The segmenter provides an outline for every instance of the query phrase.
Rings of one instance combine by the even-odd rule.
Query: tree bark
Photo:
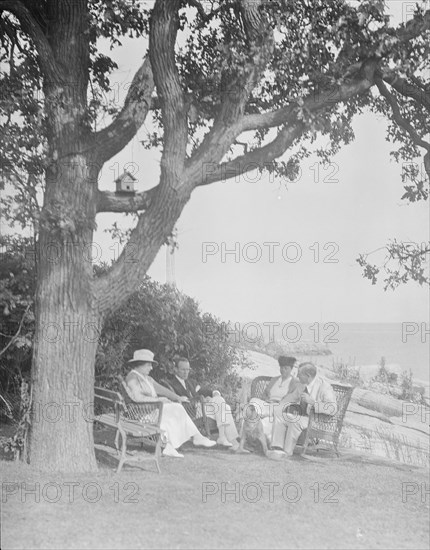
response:
[[[91,165],[86,157],[72,152],[77,143],[71,130],[61,136],[53,135],[50,141],[63,159],[62,163],[54,162],[47,172],[45,202],[42,213],[38,251],[39,261],[38,284],[36,294],[36,319],[35,344],[32,369],[33,409],[30,443],[30,458],[32,465],[44,470],[91,471],[97,469],[94,454],[90,409],[93,401],[94,367],[96,350],[101,321],[101,317],[96,306],[92,284],[91,246],[95,216],[96,190],[89,182],[89,171]],[[65,115],[57,112],[58,120],[63,122]]]
[[[32,409],[28,459],[34,467],[46,471],[96,471],[96,463],[94,451],[92,414],[94,389],[94,364],[101,318],[95,303],[92,282],[91,244],[95,225],[97,195],[96,180],[90,172],[94,164],[88,153],[89,132],[86,123],[88,72],[88,42],[86,0],[48,4],[50,27],[47,34],[55,65],[68,68],[66,79],[53,79],[51,75],[44,75],[44,91],[48,125],[47,131],[49,165],[46,172],[46,189],[40,221],[38,251],[38,283],[36,293],[36,324],[32,371]]]

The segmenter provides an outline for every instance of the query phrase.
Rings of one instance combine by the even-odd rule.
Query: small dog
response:
[[[236,452],[241,453],[247,453],[251,451],[244,449],[245,443],[253,441],[259,441],[263,449],[263,452],[266,457],[268,456],[268,450],[266,438],[260,416],[257,411],[254,405],[247,405],[247,413],[244,419],[243,417],[240,433],[240,443]]]

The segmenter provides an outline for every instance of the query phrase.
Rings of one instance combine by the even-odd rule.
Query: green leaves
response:
[[[399,286],[412,281],[421,285],[429,285],[430,281],[430,243],[419,243],[397,242],[395,239],[382,249],[369,254],[361,254],[357,260],[356,260],[363,269],[363,276],[371,281],[373,285],[377,283],[380,274],[384,273],[384,290],[390,289],[393,290]],[[384,254],[383,260],[379,262],[379,265],[371,264],[368,260],[369,256],[382,250]]]
[[[242,361],[241,354],[228,340],[226,333],[226,324],[208,313],[201,312],[199,305],[194,299],[181,293],[174,287],[157,283],[146,277],[139,287],[139,291],[134,294],[125,306],[110,316],[106,321],[102,333],[97,357],[96,372],[99,380],[105,382],[109,380],[113,382],[118,374],[127,372],[128,368],[126,361],[133,353],[135,349],[143,348],[152,349],[161,368],[168,372],[176,355],[189,358],[193,372],[193,377],[198,383],[219,384],[228,379],[230,384],[225,389],[229,392],[234,391],[238,381],[233,369]]]
[[[0,236],[1,259],[0,264],[0,310],[2,317],[2,326],[0,336],[0,387],[7,388],[12,387],[16,376],[20,377],[22,371],[29,368],[34,330],[34,322],[33,305],[35,286],[35,261],[36,255],[33,241],[29,238],[6,236]]]

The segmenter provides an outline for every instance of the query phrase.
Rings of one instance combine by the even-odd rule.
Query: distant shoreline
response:
[[[397,365],[401,371],[412,372],[414,380],[427,387],[430,383],[429,378],[430,352],[429,348],[430,336],[427,332],[429,324],[423,321],[406,321],[402,323],[395,322],[385,323],[345,323],[321,322],[310,324],[289,322],[279,323],[275,322],[258,325],[258,329],[251,323],[241,326],[241,347],[270,355],[275,358],[281,354],[306,356],[310,359],[322,356],[332,361],[341,361],[355,367],[378,364],[383,356],[386,365]],[[258,331],[261,336],[258,342],[252,341],[253,331]]]

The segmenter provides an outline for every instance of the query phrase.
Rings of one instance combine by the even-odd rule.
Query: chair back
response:
[[[336,396],[337,410],[335,417],[336,417],[338,422],[343,422],[343,420],[347,410],[354,388],[353,386],[347,385],[336,384],[332,384],[332,387]]]
[[[253,380],[251,386],[251,398],[257,398],[261,399],[269,383],[272,379],[274,377],[266,376],[259,376],[254,379]]]
[[[345,415],[354,389],[354,387],[349,385],[344,385],[333,383],[332,386],[336,399],[337,410],[334,415],[320,414],[313,413],[312,426],[329,432],[340,433]]]

